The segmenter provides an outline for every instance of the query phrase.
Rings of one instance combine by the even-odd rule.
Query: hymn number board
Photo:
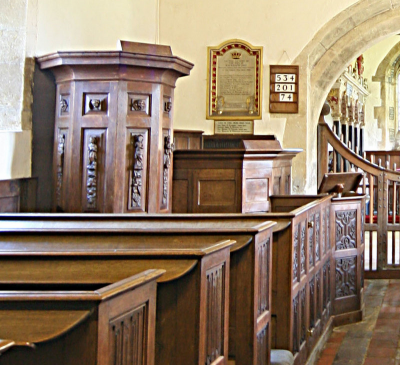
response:
[[[298,90],[299,66],[270,65],[270,105],[269,109],[270,113],[298,113]]]

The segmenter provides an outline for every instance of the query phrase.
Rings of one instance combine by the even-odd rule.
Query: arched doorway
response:
[[[331,87],[347,65],[351,61],[364,51],[385,38],[400,32],[400,0],[380,0],[376,1],[362,0],[348,8],[329,21],[315,36],[311,42],[306,46],[293,63],[300,65],[299,106],[299,114],[287,118],[284,136],[284,147],[301,147],[306,151],[295,159],[293,167],[293,192],[315,193],[317,189],[317,147],[316,128],[320,111]]]

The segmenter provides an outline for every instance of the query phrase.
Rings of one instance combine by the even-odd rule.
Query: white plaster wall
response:
[[[31,141],[31,131],[22,131],[18,132],[0,132],[0,180],[22,178],[30,176],[31,154],[31,150],[32,146]]]
[[[61,0],[38,0],[38,33],[36,55],[42,55],[58,51],[79,50],[115,50],[119,39],[149,43],[154,43],[157,39],[157,0],[147,0],[143,1],[133,0],[70,0],[66,2]]]
[[[269,64],[287,64],[292,62],[319,29],[339,12],[356,2],[355,0],[326,0],[322,1],[308,0],[297,1],[289,0],[250,0],[246,2],[239,0],[204,0],[200,1],[180,0],[160,0],[160,43],[171,44],[173,53],[194,63],[195,67],[189,77],[178,80],[175,99],[174,127],[184,129],[201,129],[213,134],[213,121],[205,120],[206,110],[207,50],[207,46],[215,46],[229,39],[236,38],[243,39],[256,46],[264,46],[263,93],[263,119],[255,122],[255,134],[266,133],[275,134],[284,145],[285,115],[270,115],[268,111],[269,107]]]
[[[383,138],[382,134],[387,132],[379,129],[374,113],[375,107],[381,106],[381,83],[372,81],[372,77],[376,74],[377,69],[379,65],[392,48],[400,41],[400,36],[395,35],[380,42],[367,50],[364,54],[364,76],[368,81],[368,89],[371,93],[368,97],[366,103],[365,134],[365,150],[382,149],[391,149],[391,143],[389,143],[389,138],[387,138],[387,144],[383,146],[381,142]]]

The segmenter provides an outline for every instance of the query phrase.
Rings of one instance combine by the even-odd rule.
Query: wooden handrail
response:
[[[333,148],[336,151],[345,159],[367,173],[377,176],[382,172],[386,173],[387,180],[400,181],[400,173],[383,167],[381,167],[366,160],[355,153],[343,144],[324,121],[321,124],[321,117],[323,120],[323,116],[321,116],[318,126],[318,152],[321,157],[321,153],[327,156],[327,152],[323,153],[322,144],[326,144],[326,152],[328,142]],[[318,160],[318,182],[319,184],[322,180],[323,175],[327,172],[327,166],[325,169],[321,167],[322,162],[320,158]]]

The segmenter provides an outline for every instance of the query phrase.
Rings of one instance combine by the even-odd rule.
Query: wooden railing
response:
[[[400,278],[400,208],[400,173],[396,172],[396,165],[382,167],[380,160],[371,162],[360,156],[345,145],[331,128],[325,122],[322,114],[318,126],[318,185],[320,184],[325,173],[332,172],[354,171],[364,173],[358,192],[367,195],[366,209],[363,215],[365,231],[365,271],[368,278]]]

